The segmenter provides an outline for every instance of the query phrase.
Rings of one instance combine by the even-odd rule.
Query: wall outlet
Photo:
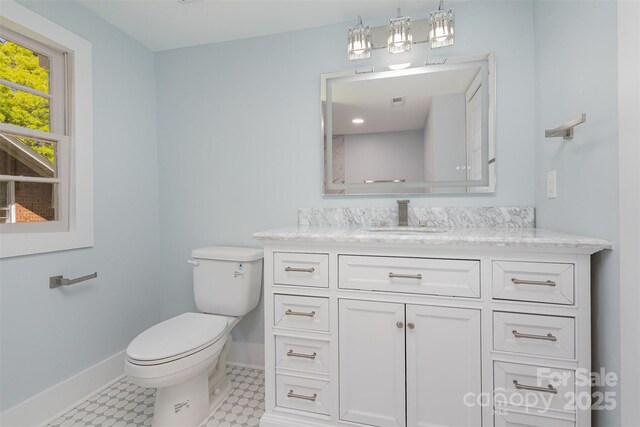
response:
[[[556,175],[556,171],[554,169],[553,171],[549,171],[547,174],[547,181],[546,179],[547,185],[546,184],[547,191],[547,198],[551,199],[555,199],[557,196]]]

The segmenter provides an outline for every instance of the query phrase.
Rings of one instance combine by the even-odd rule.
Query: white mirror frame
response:
[[[437,59],[438,64],[413,67],[401,70],[375,72],[371,69],[365,71],[355,70],[321,74],[321,134],[323,150],[323,195],[386,195],[413,194],[417,195],[446,194],[454,189],[466,188],[466,193],[494,193],[496,185],[496,131],[496,76],[495,53],[469,56]],[[482,129],[482,180],[466,181],[433,181],[390,183],[333,183],[333,159],[331,87],[334,82],[360,81],[445,71],[469,67],[471,65],[476,65],[482,68],[483,90],[483,98],[487,100],[483,106],[483,123],[488,123]],[[376,188],[377,192],[358,193],[357,190],[370,190]],[[436,193],[425,192],[430,189],[439,189]],[[406,190],[401,192],[392,192],[398,189]],[[466,194],[458,191],[455,194]]]

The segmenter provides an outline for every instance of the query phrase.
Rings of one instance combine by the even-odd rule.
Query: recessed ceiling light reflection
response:
[[[354,118],[352,121],[353,124],[363,124],[364,122],[365,121],[361,118]]]

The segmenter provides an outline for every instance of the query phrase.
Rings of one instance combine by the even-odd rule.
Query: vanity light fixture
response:
[[[397,17],[389,20],[389,32],[387,44],[388,52],[393,54],[405,52],[410,50],[412,45],[411,23],[409,17],[403,17],[401,14],[401,9],[397,8]]]
[[[369,26],[363,26],[361,16],[358,15],[358,24],[354,27],[348,29],[348,52],[349,60],[363,59],[370,58],[371,54],[371,34]]]
[[[453,45],[454,43],[454,30],[455,16],[452,9],[444,10],[443,5],[444,0],[440,0],[439,6],[438,10],[430,13],[429,22],[429,40],[431,48],[438,48]]]
[[[426,65],[442,65],[446,63],[447,62],[447,58],[446,57],[444,58],[429,58],[423,63]]]
[[[412,64],[409,62],[410,63],[393,64],[388,66],[389,69],[394,71],[401,70],[411,67]]]
[[[371,50],[385,49],[392,54],[410,51],[413,44],[428,43],[432,49],[454,45],[455,14],[452,9],[443,9],[443,0],[440,0],[438,9],[431,12],[427,18],[412,21],[409,17],[403,17],[400,8],[397,9],[397,17],[390,19],[388,25],[371,27],[363,25],[360,15],[358,18],[358,24],[348,30],[348,42],[347,47],[349,60],[366,59],[371,58]],[[405,64],[388,66],[392,70],[401,68],[394,68]]]
[[[352,121],[353,124],[357,124],[357,125],[365,123],[363,122],[365,121],[361,118],[354,118]]]

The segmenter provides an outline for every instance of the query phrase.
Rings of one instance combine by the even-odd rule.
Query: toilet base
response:
[[[226,374],[226,360],[232,341],[232,336],[229,335],[221,352],[214,370],[210,371],[208,380],[209,388],[209,412],[211,413],[216,410],[221,403],[228,397],[232,390],[231,382],[230,381]]]
[[[171,386],[157,389],[152,427],[197,427],[207,419],[229,395],[232,390],[231,383],[226,374],[226,359],[232,340],[230,334],[219,356],[217,364],[211,370],[205,370],[188,380]]]
[[[229,379],[225,377],[223,381],[215,391],[209,395],[209,412],[208,416],[212,415],[218,408],[221,404],[230,394],[232,390],[231,383]]]
[[[156,396],[152,427],[198,426],[207,416],[209,412],[208,385],[208,376],[206,371],[205,371],[188,380],[172,386],[157,389]]]

